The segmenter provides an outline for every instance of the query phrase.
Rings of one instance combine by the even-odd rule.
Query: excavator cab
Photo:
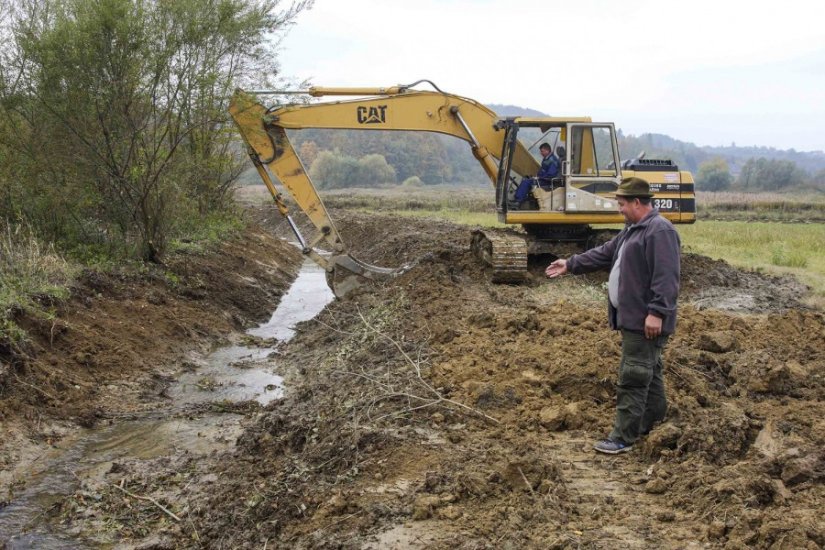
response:
[[[505,133],[496,185],[497,191],[497,209],[499,220],[506,223],[572,224],[599,223],[604,215],[617,216],[617,204],[613,197],[622,177],[621,167],[615,129],[613,123],[594,123],[584,119],[540,119],[506,118],[498,121],[497,127]],[[554,151],[561,154],[561,175],[549,182],[541,182],[532,189],[530,200],[518,205],[513,200],[513,190],[523,178],[535,175],[541,162],[534,158],[536,172],[521,175],[515,167],[515,154],[526,146],[531,151],[538,142],[548,143]],[[526,163],[520,162],[521,171]]]

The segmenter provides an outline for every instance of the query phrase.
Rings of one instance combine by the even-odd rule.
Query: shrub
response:
[[[696,178],[696,187],[704,191],[723,191],[729,189],[733,181],[733,177],[730,172],[727,162],[723,159],[719,158],[715,158],[700,165]]]
[[[247,0],[224,2],[181,0],[173,2],[144,2],[136,0],[57,0],[40,2],[7,3],[12,11],[4,16],[6,44],[0,43],[0,173],[16,175],[0,181],[0,216],[24,215],[42,236],[65,244],[131,254],[145,260],[158,262],[170,240],[181,232],[187,217],[194,220],[229,207],[234,182],[248,161],[239,157],[235,134],[228,125],[227,101],[234,88],[278,73],[271,34],[285,28],[312,0],[297,1],[278,13],[278,2]]]
[[[358,160],[358,179],[361,185],[369,187],[385,184],[396,183],[396,172],[394,168],[388,164],[386,160],[382,155],[376,154],[369,154]]]
[[[408,187],[422,187],[424,184],[422,180],[417,176],[411,176],[403,181],[402,185]]]
[[[48,308],[56,301],[66,299],[69,295],[69,286],[74,277],[75,269],[58,254],[51,245],[45,245],[35,236],[30,227],[18,224],[0,226],[0,342],[19,340],[23,332],[14,324],[14,317],[17,313],[25,311],[35,315],[49,315]]]

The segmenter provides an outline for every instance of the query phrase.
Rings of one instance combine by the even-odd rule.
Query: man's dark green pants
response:
[[[662,373],[663,367],[661,354],[669,336],[662,336],[648,340],[640,333],[622,330],[622,354],[617,387],[617,407],[614,427],[609,437],[612,441],[619,440],[628,444],[634,443],[640,435],[648,433],[656,422],[661,421],[665,416],[667,404]]]

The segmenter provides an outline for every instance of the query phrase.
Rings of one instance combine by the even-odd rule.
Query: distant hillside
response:
[[[548,115],[539,111],[527,108],[517,107],[519,106],[507,105],[493,104],[487,106],[500,116],[506,117],[511,116],[545,117]]]
[[[825,152],[820,151],[808,152],[800,152],[793,149],[781,150],[770,147],[738,147],[734,145],[724,147],[698,146],[692,143],[678,140],[667,135],[657,134],[625,135],[619,127],[619,147],[622,158],[632,158],[644,150],[648,158],[669,158],[675,161],[681,168],[696,173],[700,164],[713,158],[720,157],[726,160],[733,175],[737,176],[743,165],[750,159],[765,158],[769,160],[781,160],[793,162],[801,169],[812,175],[825,170]],[[508,105],[493,104],[488,106],[501,116],[550,116],[539,111]]]
[[[290,131],[293,142],[308,169],[320,155],[330,161],[330,152],[337,161],[325,169],[338,176],[343,172],[350,173],[345,179],[361,185],[383,185],[403,182],[415,177],[425,184],[476,183],[489,186],[489,180],[472,154],[468,143],[455,137],[425,132],[338,130],[307,129]],[[672,159],[682,170],[689,170],[696,176],[704,163],[721,157],[727,164],[726,178],[735,182],[741,172],[748,175],[745,182],[758,182],[758,190],[789,189],[804,185],[825,191],[825,152],[802,152],[764,147],[702,147],[661,134],[625,135],[619,128],[618,139],[621,159],[630,159],[644,151],[647,158]],[[500,116],[549,116],[539,111],[511,105],[493,105],[489,106]],[[356,163],[369,156],[374,167],[383,163],[392,168],[369,177]],[[318,181],[322,187],[330,182]],[[315,173],[324,171],[318,166]],[[339,183],[343,188],[350,185]]]
[[[776,160],[786,160],[794,162],[798,167],[812,174],[822,171],[825,167],[825,151],[800,152],[793,149],[786,150],[764,147],[743,147],[729,146],[727,147],[702,147],[702,149],[712,155],[728,159],[733,171],[735,166],[741,167],[749,158],[764,158]]]

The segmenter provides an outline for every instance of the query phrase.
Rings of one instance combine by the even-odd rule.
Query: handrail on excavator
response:
[[[332,96],[358,96],[381,95],[396,95],[409,92],[417,85],[423,83],[429,83],[437,92],[447,95],[447,93],[442,90],[434,83],[430,80],[426,79],[421,79],[408,85],[398,85],[386,88],[362,87],[311,87],[306,90],[245,90],[245,93],[252,95],[308,95],[313,97]]]

